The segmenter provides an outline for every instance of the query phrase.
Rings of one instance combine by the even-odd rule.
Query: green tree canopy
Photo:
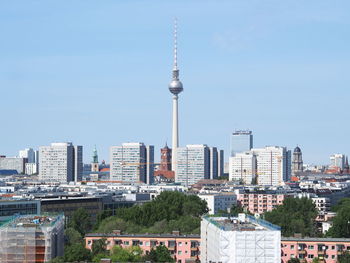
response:
[[[141,248],[137,246],[133,246],[128,248],[123,249],[123,248],[119,246],[114,246],[111,252],[111,258],[113,262],[141,262],[142,260],[142,254],[143,252]]]
[[[86,249],[82,243],[78,243],[70,246],[67,246],[65,249],[64,258],[64,262],[87,261],[90,261],[91,259],[91,254],[90,250]]]
[[[75,211],[70,219],[69,223],[69,227],[71,227],[78,231],[82,236],[85,236],[86,233],[91,230],[92,225],[90,216],[86,210],[87,209],[81,208],[80,208]]]
[[[281,231],[282,235],[287,237],[292,236],[296,233],[300,233],[304,236],[316,236],[316,227],[315,220],[317,215],[317,211],[314,204],[311,199],[305,198],[290,198],[292,197],[284,199],[283,205],[279,206],[273,210],[264,214],[266,220],[281,227]]]
[[[71,227],[65,229],[65,238],[66,244],[67,246],[78,243],[82,243],[83,241],[83,239],[81,235],[78,231]]]
[[[297,258],[293,258],[287,261],[289,262],[286,263],[300,263],[300,260]]]
[[[338,256],[338,261],[336,262],[341,263],[349,263],[350,261],[350,254],[347,252],[343,253],[343,254]]]
[[[333,225],[326,234],[326,236],[337,238],[349,238],[350,236],[350,203],[346,202],[347,203],[343,203],[340,207],[338,207],[337,215],[334,217],[333,221]]]
[[[92,245],[92,253],[95,257],[98,254],[107,254],[107,247],[106,240],[104,237],[103,239],[95,240]]]
[[[157,246],[156,249],[152,248],[149,254],[144,256],[144,260],[146,261],[157,262],[174,262],[174,260],[171,255],[167,247],[163,246]]]

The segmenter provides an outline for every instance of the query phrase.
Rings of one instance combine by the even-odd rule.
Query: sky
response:
[[[304,162],[312,164],[329,164],[329,155],[336,153],[350,154],[350,125],[348,118],[350,51],[350,1],[346,0],[221,0],[179,0],[175,1],[157,0],[93,0],[0,1],[0,154],[15,156],[20,149],[48,145],[52,142],[67,141],[84,146],[84,162],[89,164],[95,144],[101,160],[109,161],[109,147],[126,142],[142,142],[156,146],[156,159],[159,159],[159,149],[167,142],[171,146],[171,125],[172,97],[167,87],[171,79],[173,55],[173,19],[178,18],[178,63],[184,90],[179,99],[180,147],[189,144],[206,144],[224,149],[226,157],[229,153],[231,132],[238,129],[252,129],[254,136],[254,148],[269,145],[287,146],[290,150],[298,145],[302,149]]]

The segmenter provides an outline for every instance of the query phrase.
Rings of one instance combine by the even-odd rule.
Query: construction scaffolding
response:
[[[40,215],[32,216],[18,216],[11,219],[0,226],[0,263],[41,263],[46,262],[57,256],[63,256],[64,226],[64,215]]]

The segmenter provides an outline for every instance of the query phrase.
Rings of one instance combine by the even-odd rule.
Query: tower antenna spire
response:
[[[177,19],[175,16],[174,23],[174,70],[178,70],[177,63]]]

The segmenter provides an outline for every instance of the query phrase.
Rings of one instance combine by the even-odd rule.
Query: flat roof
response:
[[[300,238],[294,237],[281,237],[281,241],[288,241],[305,242],[311,242],[313,241],[322,243],[323,242],[350,242],[350,238],[326,238],[308,237],[304,237]]]
[[[84,236],[86,237],[121,237],[140,238],[193,238],[200,239],[200,235],[194,234],[183,235],[171,234],[126,234],[108,233],[89,233]]]

